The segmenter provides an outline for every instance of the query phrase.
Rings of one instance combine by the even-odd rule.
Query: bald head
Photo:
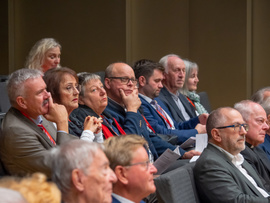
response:
[[[120,63],[115,63],[111,64],[106,68],[105,73],[105,82],[104,80],[106,90],[109,98],[110,98],[120,104],[123,104],[122,98],[120,93],[120,89],[124,90],[125,95],[128,95],[132,93],[135,88],[137,83],[133,69],[127,64],[126,63],[118,62]]]

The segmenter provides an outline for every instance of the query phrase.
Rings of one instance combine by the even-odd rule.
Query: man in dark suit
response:
[[[177,55],[173,54],[169,54],[161,58],[159,62],[165,68],[164,77],[165,77],[163,83],[164,87],[161,89],[159,97],[167,107],[171,113],[174,120],[178,122],[182,122],[187,121],[192,118],[196,117],[195,109],[187,99],[184,95],[181,94],[178,90],[183,87],[185,79],[185,65],[183,60]]]
[[[236,103],[234,107],[242,114],[244,120],[249,126],[249,130],[246,135],[246,146],[245,150],[241,152],[244,157],[253,167],[257,172],[261,178],[263,182],[266,189],[270,192],[270,162],[266,154],[258,145],[264,142],[266,132],[269,128],[267,121],[267,117],[265,111],[260,104],[254,102],[249,100],[243,100],[243,101]]]
[[[154,183],[153,176],[157,171],[155,167],[149,160],[148,154],[146,148],[147,143],[145,139],[139,136],[135,135],[126,135],[128,136],[113,137],[108,139],[104,142],[105,146],[105,153],[108,158],[110,162],[110,166],[115,173],[117,178],[117,182],[113,186],[113,203],[127,202],[131,201],[137,203],[143,202],[142,199],[155,192],[156,188]]]
[[[162,82],[163,78],[164,68],[161,64],[152,62],[140,63],[137,62],[134,68],[135,75],[138,80],[139,86],[139,96],[142,102],[142,107],[146,118],[150,124],[157,133],[164,134],[176,135],[178,138],[178,144],[181,144],[189,138],[197,134],[206,133],[205,125],[207,120],[208,114],[203,114],[198,117],[193,118],[188,121],[182,122],[177,122],[172,118],[170,113],[167,109],[163,102],[158,99],[159,94],[162,87],[163,87]]]
[[[194,168],[194,173],[195,181],[201,202],[225,202],[270,202],[269,195],[258,175],[251,165],[246,161],[244,159],[240,152],[245,149],[245,136],[248,129],[248,125],[244,121],[240,113],[236,110],[229,107],[220,108],[212,112],[208,118],[206,126],[208,135],[209,142],[206,149],[205,148],[200,157],[197,161]]]
[[[45,173],[50,179],[51,175],[51,170],[46,161],[48,154],[48,150],[59,144],[72,139],[78,139],[71,135],[67,134],[68,128],[67,112],[64,106],[53,103],[51,96],[46,90],[46,85],[42,78],[43,74],[39,71],[31,69],[19,69],[11,75],[7,85],[10,102],[12,106],[7,113],[2,123],[2,133],[0,139],[0,146],[1,158],[8,173],[12,175],[18,175],[23,176],[30,173],[39,172]],[[57,128],[53,125],[52,121],[56,124]]]
[[[144,137],[147,141],[152,154],[155,159],[165,151],[169,148],[173,151],[177,148],[173,145],[161,139],[154,131],[152,127],[147,120],[143,116],[139,109],[141,102],[138,96],[137,81],[133,70],[128,64],[122,63],[113,63],[107,67],[105,73],[105,77],[104,84],[108,97],[108,104],[106,110],[114,117],[124,130],[128,134],[136,134]],[[179,147],[178,149],[179,155],[184,159],[190,159],[194,154],[198,155],[192,151],[187,152]]]

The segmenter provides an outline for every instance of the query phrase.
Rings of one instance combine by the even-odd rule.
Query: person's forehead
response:
[[[98,150],[93,157],[93,160],[90,166],[90,170],[94,171],[99,170],[105,166],[109,164],[108,158],[106,156],[104,152],[100,149],[98,149]]]
[[[222,113],[223,113],[226,119],[225,120],[227,121],[224,121],[228,124],[239,123],[244,123],[244,121],[241,114],[236,110],[232,109],[224,109]]]
[[[117,63],[119,64],[115,64],[112,71],[112,75],[115,76],[134,76],[134,72],[132,68],[128,65],[123,63]]]
[[[168,65],[172,67],[180,67],[185,68],[185,65],[183,60],[177,57],[173,56],[174,57],[170,57],[168,61]]]
[[[132,159],[131,161],[132,163],[136,162],[140,162],[148,160],[148,155],[146,149],[142,146],[140,146],[134,150],[133,153]]]

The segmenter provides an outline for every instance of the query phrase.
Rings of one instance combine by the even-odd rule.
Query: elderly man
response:
[[[52,176],[53,180],[58,186],[61,191],[63,200],[64,202],[73,203],[95,202],[96,203],[111,203],[112,184],[116,182],[116,176],[109,166],[109,162],[103,151],[103,146],[97,143],[93,143],[81,140],[74,140],[64,144],[59,147],[52,150],[52,168],[53,172]]]
[[[258,145],[264,142],[265,135],[269,128],[267,124],[267,119],[265,111],[260,104],[254,102],[249,100],[243,100],[242,102],[236,103],[234,107],[242,114],[244,120],[249,126],[249,130],[246,136],[246,146],[245,150],[241,152],[244,157],[257,171],[261,178],[264,183],[266,189],[270,192],[270,162],[265,153]]]
[[[128,136],[112,137],[105,141],[105,152],[110,162],[111,167],[115,173],[117,178],[117,182],[113,186],[113,203],[127,202],[131,202],[140,203],[142,199],[155,192],[156,188],[154,183],[153,176],[158,170],[152,164],[149,160],[148,153],[146,149],[146,140],[139,136],[135,135],[126,135]]]
[[[178,143],[181,144],[182,143],[192,136],[194,136],[197,134],[206,133],[205,125],[208,114],[204,114],[200,116],[201,120],[204,125],[201,126],[199,117],[193,118],[188,121],[184,122],[177,122],[171,118],[170,113],[164,105],[162,101],[157,98],[163,86],[162,83],[163,78],[164,68],[161,64],[152,62],[138,63],[135,63],[140,65],[134,66],[135,75],[138,80],[139,84],[139,96],[141,100],[145,116],[148,121],[155,131],[157,133],[163,134],[178,135]]]
[[[176,147],[167,142],[163,140],[152,131],[154,131],[152,127],[149,123],[138,110],[141,104],[141,102],[138,96],[137,81],[133,69],[128,65],[124,63],[113,63],[106,68],[105,75],[105,82],[104,80],[105,87],[108,97],[108,104],[106,110],[116,119],[123,129],[127,134],[137,134],[143,136],[147,140],[151,152],[150,157],[152,153],[152,155],[155,159],[167,149],[175,150]],[[183,159],[190,159],[194,155],[195,155],[194,151],[185,152],[184,150],[180,149],[180,152],[177,148],[177,151]]]
[[[240,152],[245,149],[245,136],[249,127],[244,121],[240,113],[236,110],[229,107],[224,108],[220,108],[212,112],[208,118],[206,126],[208,135],[209,142],[206,149],[202,153],[195,165],[194,170],[195,181],[200,198],[202,202],[214,202],[212,203],[221,202],[261,202],[270,202],[269,195],[256,172],[250,164],[246,161],[244,159]]]
[[[67,134],[68,128],[67,112],[64,106],[55,104],[52,101],[51,95],[46,90],[46,85],[42,78],[43,74],[39,71],[31,69],[20,69],[11,74],[10,78],[7,85],[10,102],[12,106],[7,113],[2,124],[2,134],[0,138],[0,146],[1,158],[8,173],[12,175],[18,175],[23,176],[35,172],[44,172],[50,179],[51,175],[51,171],[45,161],[48,154],[48,150],[59,144],[72,139],[78,139],[71,135]],[[56,123],[57,129],[55,127],[52,122]]]
[[[195,117],[196,117],[195,109],[190,103],[185,96],[181,94],[178,90],[183,87],[185,79],[185,65],[183,60],[177,55],[173,54],[169,54],[161,58],[159,62],[165,68],[164,79],[164,86],[161,90],[160,94],[160,98],[167,107],[172,115],[173,119],[179,122],[183,122]]]

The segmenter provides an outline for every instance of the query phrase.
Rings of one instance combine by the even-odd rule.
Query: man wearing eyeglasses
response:
[[[256,170],[264,184],[265,188],[270,192],[270,162],[265,153],[258,145],[264,142],[266,132],[269,128],[267,122],[267,118],[266,113],[262,106],[259,104],[249,100],[244,100],[235,104],[235,108],[242,114],[244,120],[249,126],[249,130],[246,135],[246,146],[245,150],[241,152],[244,157],[253,167]]]
[[[113,137],[109,138],[104,142],[105,146],[105,152],[110,162],[110,166],[115,173],[118,180],[113,186],[113,203],[128,202],[143,203],[142,199],[155,192],[156,188],[154,183],[153,176],[157,171],[155,167],[149,160],[148,154],[146,148],[147,143],[145,139],[139,136],[135,135],[125,135],[127,136]]]
[[[257,173],[253,168],[243,157],[240,152],[245,149],[245,136],[247,133],[249,126],[244,121],[240,113],[235,109],[228,107],[220,108],[212,112],[209,116],[206,125],[209,143],[202,153],[200,157],[196,162],[194,169],[194,173],[195,181],[201,202],[224,202],[270,202],[269,195],[260,178]]]

